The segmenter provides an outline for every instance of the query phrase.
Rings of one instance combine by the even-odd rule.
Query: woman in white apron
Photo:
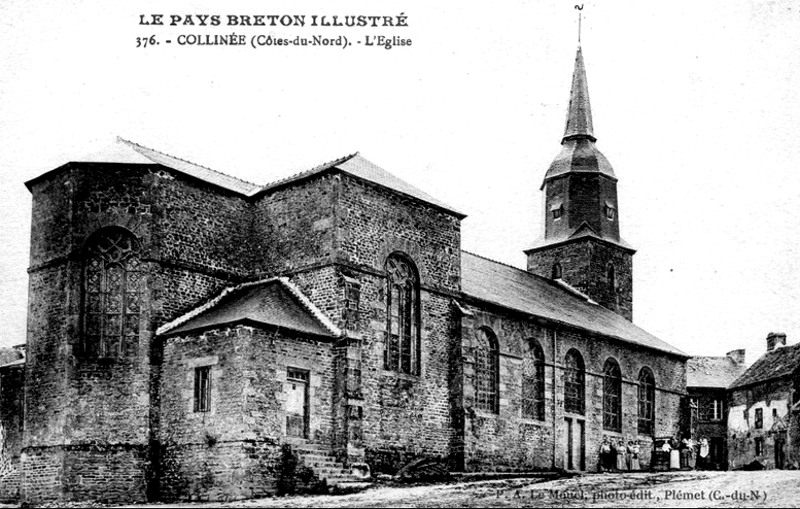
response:
[[[679,443],[677,440],[673,440],[673,442],[671,446],[669,468],[672,470],[680,470],[680,458]]]

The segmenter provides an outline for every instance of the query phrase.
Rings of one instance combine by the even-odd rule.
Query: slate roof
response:
[[[318,336],[339,337],[340,331],[300,291],[285,278],[273,278],[266,280],[250,283],[228,288],[214,299],[158,329],[157,334],[177,334],[231,324],[245,322],[264,325],[269,325]]]
[[[259,186],[255,184],[239,179],[197,164],[154,150],[118,137],[118,142],[127,146],[137,153],[153,163],[161,165],[235,192],[248,195],[258,191]]]
[[[737,363],[731,358],[727,356],[721,357],[707,357],[699,356],[690,358],[687,362],[687,387],[708,388],[726,388],[745,372],[746,368],[744,364]]]
[[[570,92],[570,98],[566,123],[564,137],[565,139],[571,136],[587,136],[594,140],[593,123],[585,67],[581,47],[579,46],[576,53],[572,84]]]
[[[609,243],[623,248],[635,253],[636,251],[633,247],[620,237],[618,241],[612,238],[604,237],[595,232],[595,230],[584,221],[582,224],[570,232],[565,232],[561,234],[548,237],[542,236],[533,243],[529,248],[525,250],[527,252],[536,250],[545,247],[550,247],[556,244],[569,241],[574,241],[585,238],[591,238]]]
[[[462,219],[467,216],[374,164],[363,157],[357,152],[283,179],[261,186],[141,145],[119,137],[116,144],[98,153],[89,155],[76,162],[82,162],[142,164],[157,164],[223,188],[249,197],[296,182],[327,171],[340,171],[427,203],[452,213]],[[48,172],[27,182],[28,188],[34,182],[52,172]]]
[[[602,173],[617,180],[613,168],[607,158],[602,154],[593,141],[586,139],[573,139],[562,142],[562,148],[551,164],[545,176],[542,187],[546,181],[555,177],[571,172],[589,172]]]
[[[462,213],[406,182],[366,159],[357,152],[352,154],[278,181],[263,186],[258,192],[268,191],[324,172],[336,169],[345,173],[406,195],[453,213],[461,218],[467,217]]]
[[[760,383],[772,380],[791,376],[800,366],[800,343],[794,345],[781,347],[771,351],[767,352],[752,365],[738,378],[729,386],[729,389]]]
[[[487,259],[471,253],[462,251],[461,263],[462,273],[462,292],[467,295],[484,301],[626,342],[683,357],[689,357],[686,353],[648,333],[620,315],[590,301],[579,293],[555,282],[520,269]]]

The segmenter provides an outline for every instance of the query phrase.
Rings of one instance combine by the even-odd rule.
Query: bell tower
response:
[[[561,281],[577,289],[599,304],[618,313],[628,319],[632,320],[632,256],[636,251],[620,237],[620,211],[617,195],[617,178],[610,163],[596,147],[586,74],[581,47],[577,50],[565,130],[561,143],[561,150],[549,167],[541,187],[545,197],[544,233],[534,246],[526,250],[528,271]]]

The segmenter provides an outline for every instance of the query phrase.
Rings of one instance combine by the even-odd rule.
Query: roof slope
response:
[[[283,179],[261,186],[138,144],[118,137],[114,146],[108,147],[100,153],[90,155],[75,162],[82,162],[142,164],[158,164],[209,183],[246,196],[252,196],[329,171],[337,170],[430,204],[450,212],[461,218],[466,215],[451,207],[367,160],[357,153],[346,156]],[[43,176],[43,174],[29,181],[26,185],[30,184]]]
[[[570,94],[570,99],[564,135],[565,140],[573,136],[585,136],[591,139],[594,139],[592,116],[584,62],[580,45],[577,50],[573,75],[573,79]]]
[[[618,241],[612,238],[604,237],[596,233],[588,223],[584,221],[581,225],[571,231],[567,231],[560,234],[554,234],[549,237],[541,236],[530,247],[525,250],[527,252],[536,250],[545,247],[551,247],[556,244],[571,241],[576,241],[587,238],[591,238],[621,247],[635,253],[636,251],[633,247],[620,237]]]
[[[746,366],[743,364],[738,363],[728,356],[720,357],[707,357],[700,356],[690,358],[687,362],[687,387],[710,388],[726,388],[745,372]]]
[[[797,344],[778,348],[772,351],[767,352],[752,365],[737,379],[728,388],[734,388],[764,382],[770,380],[791,376],[800,366],[800,343]]]
[[[249,283],[226,289],[216,298],[168,324],[158,329],[157,334],[176,334],[246,321],[264,325],[269,325],[319,336],[338,336],[340,332],[297,288],[284,278],[274,278],[253,283]]]
[[[266,191],[328,171],[336,169],[360,179],[365,180],[386,188],[393,190],[451,212],[461,217],[465,217],[464,214],[415,187],[366,159],[357,153],[323,164],[312,169],[263,186],[258,192]]]
[[[140,145],[118,137],[118,142],[122,143],[130,148],[138,154],[150,161],[216,185],[232,191],[247,195],[254,193],[260,188],[257,185],[216,171],[211,169]]]
[[[599,305],[591,303],[577,292],[571,291],[555,282],[520,269],[502,264],[467,252],[462,251],[461,263],[462,269],[462,292],[471,297],[610,337],[649,348],[681,356],[688,357],[684,352],[646,332],[623,317]]]
[[[550,179],[573,172],[588,173],[602,173],[616,180],[615,174],[612,165],[591,140],[585,139],[571,139],[563,142],[561,150],[555,158],[546,172],[542,187]]]

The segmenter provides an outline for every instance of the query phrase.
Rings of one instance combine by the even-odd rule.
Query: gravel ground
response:
[[[557,506],[581,507],[800,507],[800,471],[771,470],[756,472],[694,472],[615,474],[590,474],[540,483],[533,479],[512,479],[433,485],[411,486],[374,487],[360,493],[344,495],[280,497],[227,503],[160,504],[128,506],[133,508],[280,507],[551,507]]]
[[[353,495],[318,497],[294,497],[256,500],[229,506],[258,507],[519,507],[549,507],[556,506],[579,507],[657,507],[800,507],[800,471],[771,471],[756,472],[699,472],[612,474],[592,474],[546,482],[534,482],[530,479],[517,479],[428,486],[377,488]]]

